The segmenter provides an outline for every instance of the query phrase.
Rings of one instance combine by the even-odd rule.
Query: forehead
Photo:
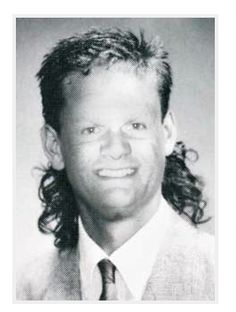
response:
[[[155,102],[155,106],[160,106],[156,103],[158,99],[157,84],[157,78],[154,72],[148,69],[143,69],[137,68],[128,63],[123,62],[114,65],[109,68],[99,67],[94,68],[88,76],[84,76],[78,72],[71,72],[63,81],[63,93],[65,104],[70,106],[74,106],[80,104],[80,108],[86,111],[92,109],[98,110],[103,108],[103,106],[107,109],[121,109],[125,107],[127,111],[130,109],[137,109],[141,106],[146,106],[148,109],[150,102]]]
[[[108,68],[100,66],[93,68],[88,76],[84,76],[83,74],[78,71],[71,72],[65,77],[62,83],[63,89],[67,96],[71,93],[75,92],[77,93],[79,88],[81,92],[91,89],[95,92],[97,88],[103,89],[107,84],[108,80],[110,82],[109,86],[115,89],[117,84],[118,86],[120,82],[124,83],[122,89],[127,89],[132,90],[135,85],[142,84],[149,85],[149,89],[150,88],[156,89],[157,85],[157,77],[154,71],[146,68],[139,68],[133,65],[128,62],[120,62]]]

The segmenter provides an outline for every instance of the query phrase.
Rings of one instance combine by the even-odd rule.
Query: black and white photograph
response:
[[[195,302],[214,303],[216,299],[216,250],[215,137],[215,53],[216,19],[213,15],[205,17],[16,17],[16,204],[14,210],[14,245],[15,301],[56,302],[60,301],[125,303],[152,302]]]

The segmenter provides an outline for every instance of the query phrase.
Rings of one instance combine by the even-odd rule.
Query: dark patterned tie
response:
[[[100,297],[99,300],[118,300],[117,293],[117,291],[115,281],[115,274],[116,268],[111,261],[107,259],[102,259],[98,264],[98,266],[100,270],[102,278],[102,292]]]

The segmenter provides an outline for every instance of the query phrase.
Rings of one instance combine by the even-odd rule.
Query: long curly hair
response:
[[[79,208],[76,203],[72,189],[67,177],[65,170],[58,171],[49,166],[48,168],[44,168],[42,177],[39,188],[39,197],[42,202],[43,207],[43,211],[38,220],[38,226],[41,232],[54,234],[55,238],[54,245],[61,249],[68,248],[72,248],[77,245],[78,235],[78,226]],[[207,222],[210,218],[204,220],[204,209],[206,205],[206,201],[203,196],[203,190],[204,184],[200,177],[192,174],[186,163],[188,161],[195,161],[198,157],[197,152],[192,149],[187,149],[182,142],[177,142],[174,150],[171,155],[166,157],[166,163],[162,188],[162,195],[176,212],[185,216],[192,224],[196,225]]]
[[[169,107],[169,100],[172,84],[172,74],[170,65],[168,61],[168,54],[164,49],[162,43],[156,38],[149,43],[145,41],[143,33],[138,37],[131,32],[117,29],[109,29],[107,30],[93,30],[84,34],[61,40],[52,50],[49,54],[45,55],[41,68],[37,75],[40,85],[45,123],[48,124],[60,134],[60,116],[64,103],[62,84],[64,78],[73,71],[77,71],[85,76],[90,74],[94,67],[102,66],[108,69],[116,62],[127,62],[138,70],[150,70],[155,71],[157,79],[157,91],[160,97],[162,118],[163,121]],[[54,234],[55,238],[54,245],[60,249],[71,248],[77,244],[78,236],[78,226],[79,208],[76,203],[74,195],[65,170],[58,171],[49,166],[43,169],[43,174],[39,187],[39,197],[42,202],[43,210],[38,220],[38,226],[41,232]],[[194,150],[186,148],[183,142],[177,142],[173,153],[166,158],[166,162],[162,190],[163,196],[178,213],[183,215],[195,225],[209,220],[204,218],[204,210],[206,203],[203,197],[203,181],[191,172],[187,165],[187,161],[193,156],[197,159],[198,155]]]

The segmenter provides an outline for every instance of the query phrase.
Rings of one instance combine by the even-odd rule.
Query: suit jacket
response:
[[[173,211],[170,213],[170,224],[160,249],[150,277],[148,281],[143,295],[142,300],[163,300],[167,301],[174,300],[214,300],[214,239],[209,234],[201,232],[189,224]],[[45,255],[40,259],[33,261],[22,273],[17,280],[17,287],[16,300],[81,300],[81,294],[79,264],[79,257],[77,248],[72,250],[60,251],[54,251],[50,254]],[[153,238],[152,244],[155,244],[155,238]]]

